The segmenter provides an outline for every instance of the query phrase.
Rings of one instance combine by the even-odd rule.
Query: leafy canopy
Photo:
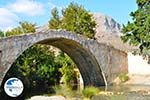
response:
[[[20,22],[18,27],[14,28],[11,30],[6,32],[6,35],[9,36],[15,35],[24,34],[30,33],[33,32],[31,33],[35,32],[35,28],[36,24],[30,23],[26,21],[22,22]]]
[[[75,72],[75,68],[78,68],[76,66],[69,56],[67,56],[64,52],[60,52],[60,53],[55,59],[56,62],[61,66],[60,71],[62,75],[63,82],[65,82],[66,84],[73,83],[71,84],[77,83],[77,73]]]
[[[0,37],[4,37],[5,35],[5,33],[4,32],[0,30]]]
[[[61,11],[62,17],[59,16],[59,10],[58,12],[57,8],[52,9],[51,13],[52,15],[52,17],[49,22],[49,28],[52,29],[63,29],[69,31],[70,31],[83,35],[87,37],[92,38],[94,37],[95,31],[94,29],[96,25],[94,20],[92,19],[92,15],[81,6],[75,3],[70,3],[70,5],[66,8]],[[62,74],[64,79],[63,81],[68,84],[69,83],[77,83],[77,72],[75,72],[76,67],[77,68],[74,62],[66,55],[65,55],[62,51],[60,55],[56,57],[58,63],[62,66],[60,70],[60,71]]]
[[[41,81],[42,83],[46,83],[51,85],[54,84],[58,83],[60,78],[61,74],[59,71],[59,67],[57,63],[55,61],[55,57],[54,53],[49,50],[48,51],[49,47],[50,46],[41,45],[37,44],[39,45],[35,45],[26,50],[17,60],[15,64],[15,66],[17,66],[19,70],[23,75],[23,76],[28,77],[31,81],[32,83],[33,81],[37,82]]]
[[[59,12],[58,12],[57,8],[54,8],[51,13],[52,15],[52,17],[49,22],[49,28],[52,29],[65,29],[65,30],[74,32],[85,36],[90,38],[94,38],[95,32],[96,23],[95,22],[92,18],[92,14],[90,14],[90,12],[85,9],[84,8],[84,7],[79,5],[75,3],[70,3],[67,8],[66,8],[61,11],[62,17],[59,16]]]
[[[131,12],[130,17],[131,15],[133,20],[132,22],[128,22],[128,24],[127,25],[123,25],[123,30],[122,28],[123,36],[121,37],[124,42],[128,42],[132,45],[134,46],[138,46],[140,51],[139,53],[141,54],[148,55],[150,54],[149,49],[150,51],[150,0],[137,0],[138,9],[134,12]]]

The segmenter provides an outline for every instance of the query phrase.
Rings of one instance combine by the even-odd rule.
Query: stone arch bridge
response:
[[[115,55],[116,49],[107,45],[98,43],[96,40],[84,38],[83,36],[69,32],[65,31],[46,30],[44,31],[39,31],[34,33],[16,36],[9,37],[1,39],[0,40],[0,84],[1,86],[4,77],[7,72],[11,66],[20,55],[21,54],[28,48],[35,44],[46,44],[54,46],[60,49],[69,55],[76,64],[82,76],[84,83],[85,86],[89,85],[100,86],[110,84],[115,77],[116,73],[120,73],[124,70],[120,70],[122,66],[122,62],[118,61],[115,61]],[[118,71],[114,73],[112,68],[116,68]],[[116,51],[120,53],[122,52],[118,51]],[[124,53],[121,54],[125,55]]]

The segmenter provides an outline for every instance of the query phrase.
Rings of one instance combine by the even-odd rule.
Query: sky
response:
[[[84,6],[85,9],[93,13],[100,13],[105,14],[112,17],[113,18],[119,23],[121,24],[125,24],[130,20],[131,22],[131,17],[129,16],[130,12],[135,11],[137,8],[136,4],[136,0],[0,0],[0,30],[1,30],[5,31],[13,28],[17,26],[20,21],[26,21],[30,22],[35,23],[39,26],[46,24],[51,17],[51,9],[55,7],[56,7],[60,10],[68,6],[70,2],[74,2],[79,4],[80,5]]]

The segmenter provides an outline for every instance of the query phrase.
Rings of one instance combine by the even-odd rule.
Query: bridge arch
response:
[[[0,81],[1,83],[5,75],[11,66],[20,55],[21,54],[28,48],[35,44],[39,43],[40,44],[46,44],[54,46],[60,49],[66,53],[68,54],[75,63],[77,66],[83,78],[84,85],[86,86],[90,85],[99,86],[107,85],[106,80],[104,75],[103,70],[104,67],[100,67],[105,65],[101,64],[100,60],[101,59],[101,61],[106,60],[104,56],[104,59],[99,58],[99,53],[104,53],[105,50],[101,50],[101,52],[99,49],[103,48],[103,45],[99,46],[99,45],[95,40],[87,39],[82,36],[69,32],[65,31],[60,31],[48,30],[46,31],[42,31],[25,35],[22,35],[13,37],[9,37],[5,39],[0,40],[0,44],[1,45],[1,43],[5,43],[6,44],[1,46],[0,47],[1,52],[2,51],[1,65],[0,67],[4,69],[1,70],[0,68],[0,73],[2,74],[0,77]],[[99,52],[96,52],[96,50],[99,50]]]

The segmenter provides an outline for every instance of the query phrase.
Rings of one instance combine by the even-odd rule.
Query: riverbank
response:
[[[125,85],[129,84],[130,85],[150,85],[150,75],[146,75],[136,74],[129,74],[128,77],[129,75],[129,80],[123,84],[125,84]]]
[[[65,95],[57,95],[59,94],[50,95],[34,96],[29,99],[26,100],[150,100],[150,87],[148,86],[131,85],[119,85],[117,86],[110,86],[106,89],[108,90],[104,90],[100,88],[100,92],[98,92],[98,93],[94,95],[90,98],[81,97],[81,96],[77,95],[72,96],[72,95],[71,91]],[[81,92],[80,92],[80,95],[83,93]],[[62,91],[61,89],[60,91]]]

